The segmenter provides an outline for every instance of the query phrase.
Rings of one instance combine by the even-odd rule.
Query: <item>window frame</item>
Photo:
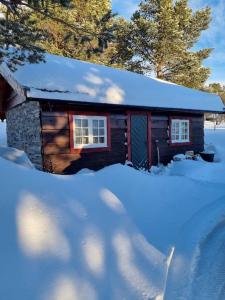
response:
[[[169,134],[169,142],[171,146],[179,146],[190,145],[192,144],[191,127],[191,119],[190,117],[186,117],[172,116],[174,117],[170,117]],[[176,140],[172,140],[172,130],[173,122],[177,121],[180,123],[184,121],[187,121],[189,125],[188,130],[189,136],[189,140],[181,140],[183,139]]]
[[[110,151],[111,149],[111,135],[110,120],[109,113],[90,112],[70,111],[69,113],[70,135],[70,149],[71,153],[76,153],[95,152]],[[95,117],[99,120],[104,120],[105,124],[104,125],[105,131],[104,136],[106,140],[104,144],[99,143],[99,144],[90,143],[86,146],[78,145],[75,144],[75,126],[74,126],[76,116],[78,120],[79,119],[88,119],[88,123],[91,123],[90,129],[91,127],[93,130],[92,121],[93,121]],[[93,139],[93,135],[91,134],[91,135]],[[88,124],[88,128],[89,128],[89,124]]]

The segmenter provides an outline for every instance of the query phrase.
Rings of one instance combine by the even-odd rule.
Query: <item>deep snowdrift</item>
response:
[[[133,223],[122,203],[113,192],[97,179],[96,175],[82,175],[66,177],[47,174],[18,166],[0,158],[1,197],[0,202],[0,239],[1,243],[0,268],[0,299],[47,300],[106,299],[150,299],[161,293],[163,289],[166,266],[165,256],[157,248],[150,244]],[[122,167],[118,166],[111,170],[109,180],[118,175]]]
[[[219,185],[216,191],[214,185],[198,183],[185,178],[160,176],[150,176],[136,171],[130,168],[117,165],[105,169],[99,172],[73,176],[56,176],[20,167],[1,159],[1,165],[0,174],[2,195],[0,205],[0,238],[1,242],[0,271],[1,282],[0,289],[0,294],[11,300],[18,299],[18,295],[23,299],[45,300],[90,299],[151,299],[163,292],[166,273],[166,258],[184,222],[203,206],[224,194],[224,190]],[[165,189],[156,188],[163,185]],[[177,188],[182,185],[182,190]]]
[[[58,176],[19,166],[0,157],[0,183],[1,187],[0,208],[0,239],[1,245],[0,266],[0,299],[15,300],[30,300],[125,299],[155,299],[164,292],[167,278],[166,300],[180,299],[184,296],[182,283],[189,283],[188,279],[191,273],[195,277],[208,272],[198,263],[196,268],[190,269],[193,265],[188,264],[190,258],[192,262],[198,261],[197,253],[208,253],[200,247],[199,240],[207,245],[207,237],[221,220],[225,190],[225,182],[222,178],[224,173],[225,163],[222,149],[223,143],[210,131],[207,135],[207,143],[212,142],[216,145],[218,163],[193,162],[189,161],[177,162],[165,169],[164,175],[157,176],[139,172],[127,166],[115,165],[96,172],[85,170],[74,176]],[[174,246],[174,251],[167,280],[168,258]],[[220,300],[221,292],[211,294],[211,300]],[[218,276],[219,288],[224,284],[222,276]],[[205,288],[208,277],[198,283]],[[217,237],[223,242],[223,235],[216,230]],[[188,293],[196,290],[196,283]],[[202,295],[198,293],[198,299],[205,300]],[[218,248],[214,242],[215,254]],[[210,262],[214,263],[211,255]],[[223,255],[219,261],[223,262]],[[218,289],[218,284],[213,285]]]
[[[6,122],[1,122],[0,120],[0,145],[6,145]]]

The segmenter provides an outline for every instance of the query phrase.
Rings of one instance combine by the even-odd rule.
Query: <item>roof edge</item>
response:
[[[14,77],[12,72],[5,63],[2,63],[0,66],[0,73],[2,76],[12,88],[12,89],[22,97],[25,102],[26,99],[26,92],[24,88]]]
[[[131,105],[116,104],[110,103],[100,103],[84,101],[65,100],[55,99],[48,99],[32,97],[28,95],[27,99],[31,101],[38,101],[55,102],[55,103],[75,105],[88,106],[100,107],[104,106],[111,107],[115,107],[123,109],[125,108],[130,109],[130,108],[147,110],[158,111],[179,112],[179,111],[183,112],[202,113],[208,113],[225,114],[225,107],[224,105],[223,110],[203,110],[199,109],[179,108],[158,107],[145,106]]]

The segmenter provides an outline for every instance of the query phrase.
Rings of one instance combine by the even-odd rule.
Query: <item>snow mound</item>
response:
[[[5,146],[7,144],[6,137],[6,122],[1,122],[0,120],[0,146],[3,145]]]
[[[197,212],[189,221],[185,223],[183,228],[175,245],[175,249],[169,271],[164,298],[166,300],[176,299],[195,300],[223,300],[225,296],[224,257],[225,246],[224,242],[225,222],[225,201],[224,203],[225,195]]]
[[[215,160],[218,162],[225,162],[225,153],[224,149],[225,145],[225,129],[218,129],[214,130],[206,129],[205,132],[205,142],[207,149],[211,148],[211,150],[215,152]]]
[[[224,298],[224,248],[225,182],[224,178],[225,162],[221,151],[220,162],[211,163],[187,160],[175,162],[166,168],[162,166],[160,176],[150,175],[127,166],[113,165],[95,173],[87,169],[74,176],[62,176],[45,173],[27,168],[23,168],[0,157],[0,182],[1,186],[0,209],[0,241],[1,245],[0,266],[0,298],[12,300],[93,300],[117,299],[138,300],[161,299],[166,289],[165,299],[206,300],[206,296],[211,300],[220,300]],[[217,140],[214,145],[217,150],[225,144],[225,130],[219,138],[207,133],[206,137],[210,143]],[[208,283],[214,278],[213,284]],[[212,259],[218,255],[218,260]]]
[[[97,179],[96,175],[87,174],[72,176],[62,176],[49,174],[26,168],[21,168],[0,158],[1,195],[0,200],[0,238],[1,244],[0,267],[0,275],[1,279],[0,292],[1,298],[13,300],[61,300],[134,299],[153,299],[163,292],[166,269],[165,255],[150,243],[146,239],[129,216],[124,205],[114,192]],[[111,178],[120,175],[111,169]],[[121,169],[117,167],[117,172]]]
[[[19,150],[14,148],[8,147],[0,146],[0,157],[24,167],[30,168],[31,169],[35,167],[33,165],[27,156],[24,152],[24,151]]]
[[[205,161],[199,156],[197,160],[185,159],[184,160],[185,156],[183,154],[175,156],[183,159],[179,161],[176,159],[166,166],[161,165],[159,166],[153,166],[151,169],[151,175],[155,175],[180,176],[198,181],[214,183],[225,184],[224,169],[225,171],[225,130],[220,129],[215,131],[213,130],[205,130],[205,142],[206,140],[205,149],[207,153],[215,153],[214,163],[210,163]]]
[[[6,122],[1,122],[0,125],[0,157],[17,164],[24,167],[32,169],[35,167],[33,165],[27,156],[23,151],[13,148],[5,146],[7,145],[6,130]]]

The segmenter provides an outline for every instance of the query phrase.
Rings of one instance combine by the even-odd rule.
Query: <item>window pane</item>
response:
[[[99,134],[100,136],[104,136],[105,132],[104,128],[100,128],[99,130]]]
[[[79,145],[80,144],[82,144],[82,138],[78,137],[80,138],[75,138],[75,143]]]
[[[81,120],[79,119],[75,119],[75,127],[81,127]]]
[[[189,141],[189,121],[187,120],[173,120],[172,123],[171,133],[171,137],[172,141],[180,143]]]
[[[98,120],[93,120],[93,127],[98,128]]]
[[[88,127],[88,120],[86,119],[82,119],[82,127]]]
[[[104,120],[99,120],[99,127],[104,127]]]
[[[83,128],[82,131],[82,135],[84,136],[88,136],[88,128]]]
[[[88,137],[84,137],[82,138],[83,144],[88,144],[89,142],[89,138]]]
[[[84,148],[88,148],[90,147],[95,148],[91,145],[96,145],[96,147],[102,147],[106,142],[107,125],[105,117],[91,116],[82,116],[76,115],[78,116],[74,116],[74,140],[75,148],[77,144],[78,146]]]
[[[99,137],[99,143],[104,143],[104,137]]]
[[[98,136],[98,129],[93,129],[93,136]]]
[[[96,144],[98,144],[98,137],[94,137],[93,139],[93,143]]]
[[[75,135],[78,136],[82,136],[82,133],[81,128],[75,128]]]

